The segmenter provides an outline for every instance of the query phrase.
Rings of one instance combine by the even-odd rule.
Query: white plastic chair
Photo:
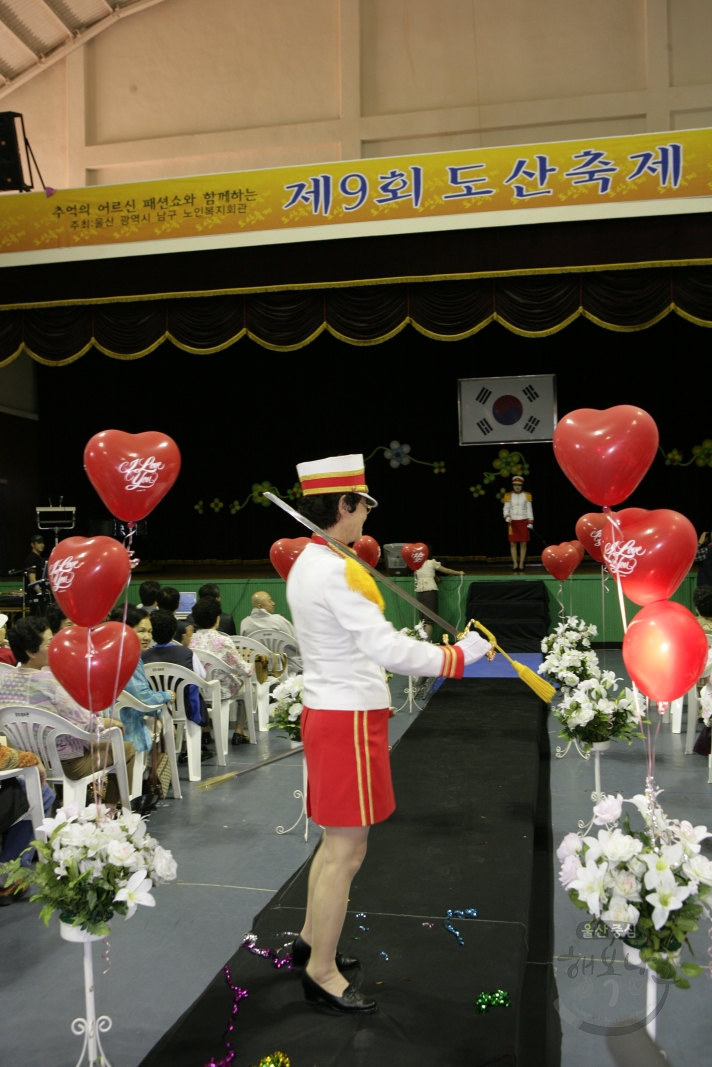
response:
[[[282,630],[265,628],[259,631],[261,643],[272,653],[286,657],[288,662],[287,674],[291,676],[302,673],[303,667],[301,656],[297,642]]]
[[[233,668],[218,656],[213,653],[195,648],[193,651],[205,669],[207,678],[212,681],[220,681],[220,675],[226,673],[234,675],[243,685],[243,692],[240,696],[220,702],[220,712],[223,725],[225,744],[225,755],[227,750],[230,716],[230,710],[233,704],[236,706],[238,699],[244,699],[245,703],[249,739],[251,744],[257,743],[254,715],[253,686],[256,680],[254,674],[250,676],[238,668]]]
[[[201,781],[201,726],[185,716],[182,688],[185,684],[193,684],[200,690],[208,708],[212,723],[216,747],[217,762],[219,766],[226,766],[226,751],[221,712],[220,688],[218,682],[203,680],[190,669],[168,662],[153,662],[144,664],[146,676],[153,689],[165,691],[171,690],[176,693],[172,715],[177,727],[178,737],[176,748],[180,752],[185,731],[189,781]]]
[[[178,772],[173,719],[168,709],[168,705],[156,707],[145,704],[124,689],[116,701],[112,713],[112,718],[120,720],[120,709],[127,706],[133,708],[146,715],[156,715],[157,711],[161,709],[161,715],[158,719],[160,729],[163,734],[166,752],[171,770],[171,782],[174,799],[182,799]],[[131,790],[131,799],[142,794],[143,788],[143,778],[146,762],[146,751],[137,751],[135,757],[133,779]]]
[[[257,697],[259,731],[267,731],[269,721],[269,699],[271,687],[279,683],[281,679],[274,676],[275,669],[280,670],[275,661],[275,653],[266,645],[252,637],[233,635],[232,640],[237,651],[241,654],[243,658],[254,664],[257,655],[267,656],[269,674],[267,680],[263,683],[259,683],[255,674],[254,683]],[[263,631],[259,631],[261,637]]]
[[[112,773],[116,775],[122,807],[130,809],[130,793],[124,749],[123,733],[119,727],[112,727],[101,732],[101,742],[109,742],[111,749],[113,762],[78,780],[69,779],[64,773],[63,765],[57,752],[57,738],[66,736],[80,740],[86,749],[90,748],[92,737],[88,731],[83,730],[56,713],[41,708],[22,705],[5,705],[0,708],[0,732],[6,735],[11,746],[21,750],[31,751],[37,755],[47,770],[47,781],[62,783],[64,804],[74,802],[80,807],[85,807],[87,786],[105,773]]]
[[[44,841],[48,840],[45,832],[39,829],[44,819],[44,811],[42,795],[42,787],[40,777],[39,768],[35,765],[0,771],[0,781],[13,777],[23,777],[25,782],[26,794],[29,805],[29,809],[17,822],[30,819],[32,823],[34,839]]]
[[[0,661],[0,670],[5,670],[16,671],[17,667],[7,663],[3,661]]]
[[[696,738],[697,724],[699,716],[699,699],[697,691],[697,684],[694,684],[687,694],[688,708],[685,754],[692,754]],[[707,681],[712,670],[712,637],[708,636],[708,643],[711,653],[708,657],[708,661],[699,681]],[[710,755],[708,775],[708,782],[712,783],[712,753]],[[675,732],[675,722],[673,718],[673,732]]]

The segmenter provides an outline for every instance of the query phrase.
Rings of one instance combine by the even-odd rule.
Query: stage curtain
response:
[[[12,360],[24,347],[37,361],[60,366],[80,357],[93,345],[114,358],[133,359],[148,354],[168,338],[188,352],[199,354],[222,350],[246,335],[271,350],[288,351],[307,345],[325,329],[341,340],[357,345],[377,344],[388,339],[409,324],[434,339],[455,340],[471,335],[494,320],[523,336],[540,337],[560,330],[582,314],[604,328],[624,331],[645,329],[673,311],[702,326],[712,326],[712,266],[536,274],[482,279],[284,290],[249,294],[111,302],[5,311],[0,313],[0,366]]]

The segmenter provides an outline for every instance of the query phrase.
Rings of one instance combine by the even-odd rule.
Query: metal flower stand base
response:
[[[402,705],[395,709],[395,713],[400,712],[407,704],[409,713],[412,714],[414,706],[419,712],[425,709],[416,701],[416,696],[420,696],[422,701],[428,694],[429,690],[432,685],[433,679],[427,679],[425,685],[418,686],[416,683],[417,679],[416,676],[408,676],[408,686],[403,690],[406,695],[406,699]]]
[[[572,739],[563,750],[559,745],[556,749],[556,758],[561,759],[566,756],[573,743],[579,755],[585,760],[589,760],[592,753],[594,758],[594,778],[595,788],[591,795],[592,801],[596,804],[602,800],[604,795],[601,789],[600,760],[601,754],[609,750],[611,742],[609,741],[592,743],[591,747],[588,751],[584,751],[580,746],[577,740]],[[587,824],[579,822],[579,828]]]
[[[630,963],[637,964],[645,967],[646,975],[646,995],[645,1028],[648,1035],[653,1042],[656,1038],[656,1019],[665,998],[659,1004],[657,990],[659,985],[664,987],[666,983],[660,981],[655,972],[641,961],[639,949],[625,945],[624,949],[625,955]]]
[[[72,1032],[76,1035],[85,1035],[81,1051],[76,1067],[80,1067],[86,1058],[87,1067],[112,1067],[102,1047],[100,1034],[108,1032],[112,1026],[112,1020],[106,1014],[96,1018],[95,1004],[92,947],[93,941],[102,941],[102,937],[89,934],[79,928],[60,921],[60,934],[64,940],[83,945],[83,954],[85,998],[85,1018],[76,1018],[71,1025]]]
[[[301,810],[299,816],[294,824],[287,829],[280,825],[276,827],[276,834],[283,835],[289,833],[297,827],[304,817],[305,823],[304,838],[305,842],[308,840],[309,822],[306,812],[307,782],[307,769],[305,757],[302,755],[302,790],[296,789],[293,794],[296,799],[301,800]],[[303,749],[301,742],[292,742],[292,747]]]

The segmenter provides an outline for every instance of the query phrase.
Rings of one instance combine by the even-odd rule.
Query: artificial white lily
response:
[[[145,877],[144,871],[137,871],[130,879],[126,886],[118,891],[114,898],[114,902],[120,902],[125,901],[128,905],[126,919],[131,918],[139,905],[154,907],[156,902],[150,891],[152,884],[151,880]]]
[[[647,895],[646,900],[653,905],[652,919],[655,929],[659,930],[664,926],[668,919],[670,911],[680,909],[691,892],[691,887],[678,884],[672,871],[668,869],[661,872],[656,891]]]

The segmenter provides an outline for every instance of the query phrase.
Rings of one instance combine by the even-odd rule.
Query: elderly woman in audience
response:
[[[196,630],[190,642],[190,649],[211,653],[225,663],[225,670],[216,670],[215,675],[220,681],[222,701],[231,701],[238,697],[245,681],[238,672],[250,677],[254,670],[253,665],[242,658],[237,651],[230,637],[217,631],[220,622],[221,608],[220,603],[212,597],[203,597],[197,601],[193,608],[192,615]],[[246,715],[242,702],[239,706],[238,718],[233,739],[234,744],[250,743],[245,731]]]
[[[132,743],[136,751],[150,751],[152,747],[152,736],[155,726],[156,716],[160,718],[163,706],[173,700],[175,695],[172,691],[156,691],[150,685],[146,676],[143,662],[140,657],[135,670],[125,687],[126,691],[143,703],[155,709],[155,713],[151,715],[127,706],[120,708],[120,716],[126,739]],[[152,641],[152,624],[148,610],[128,605],[126,613],[126,624],[132,628],[139,639],[142,652],[150,648]],[[110,621],[124,622],[124,607],[117,607],[109,615]],[[144,810],[148,811],[155,807],[157,799],[144,796]]]

